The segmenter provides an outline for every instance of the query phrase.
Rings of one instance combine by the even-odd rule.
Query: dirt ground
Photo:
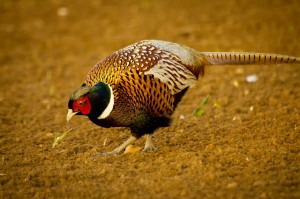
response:
[[[74,117],[68,125],[66,121],[67,105],[70,93],[80,86],[90,68],[102,58],[119,49],[143,39],[157,39],[171,41],[183,44],[201,51],[245,51],[268,52],[300,56],[300,0],[235,0],[221,1],[217,0],[155,1],[148,0],[130,1],[81,1],[39,0],[17,1],[3,0],[0,4],[0,82],[1,86],[0,101],[0,198],[300,198],[300,65],[256,66],[212,66],[207,68],[206,74],[186,95],[173,116],[172,126],[157,130],[153,141],[160,150],[108,157],[91,157],[92,154],[109,151],[123,142],[129,134],[129,130],[124,128],[105,129],[94,125],[85,117]],[[55,134],[59,135],[71,128],[76,129],[64,138],[60,144],[52,148]],[[192,115],[205,97],[209,98],[203,115],[196,117]],[[259,79],[253,83],[247,83],[246,76],[256,74]],[[141,138],[136,144],[142,147],[146,138]]]

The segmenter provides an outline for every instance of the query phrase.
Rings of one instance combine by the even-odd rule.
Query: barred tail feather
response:
[[[276,54],[260,53],[237,52],[236,52],[199,52],[199,54],[198,55],[201,61],[204,65],[238,65],[265,64],[300,64],[300,59],[299,57],[295,57],[283,55]]]

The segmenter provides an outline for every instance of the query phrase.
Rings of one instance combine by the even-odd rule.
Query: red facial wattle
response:
[[[84,96],[77,100],[78,101],[73,102],[73,111],[76,112],[80,112],[84,115],[85,115],[89,114],[91,110],[91,106],[88,96]]]

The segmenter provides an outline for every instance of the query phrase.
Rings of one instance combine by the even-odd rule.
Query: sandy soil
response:
[[[85,117],[76,117],[67,125],[65,119],[69,94],[82,83],[88,70],[102,58],[123,47],[143,39],[158,39],[176,42],[192,47],[200,51],[247,51],[268,52],[300,56],[300,0],[231,0],[223,2],[218,0],[156,1],[147,0],[137,1],[62,1],[58,0],[40,1],[15,1],[3,0],[0,4],[0,82],[1,86],[0,101],[0,198],[300,198],[300,65],[258,66],[215,66],[207,68],[206,76],[190,89],[174,114],[172,126],[160,129],[155,134],[154,143],[160,150],[145,153],[141,152],[111,157],[91,157],[92,154],[111,150],[125,140],[129,134],[129,130],[122,128],[105,129],[94,125]],[[52,144],[56,133],[59,135],[70,128],[76,129],[53,149]],[[192,114],[206,96],[210,98],[202,116],[196,117]],[[256,74],[259,79],[254,83],[245,82],[246,76]],[[141,146],[145,143],[142,137],[136,144]]]

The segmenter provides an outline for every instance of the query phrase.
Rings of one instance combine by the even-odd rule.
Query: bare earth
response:
[[[159,129],[155,134],[154,142],[160,151],[142,152],[109,157],[92,157],[93,154],[111,150],[123,142],[129,134],[129,130],[124,128],[105,129],[94,125],[85,117],[74,117],[68,125],[65,120],[69,94],[81,84],[90,68],[102,58],[119,49],[143,39],[160,39],[184,44],[200,51],[246,51],[267,52],[300,56],[300,0],[230,0],[223,2],[218,0],[154,1],[149,0],[133,1],[82,1],[38,0],[18,1],[3,0],[0,4],[0,82],[1,86],[0,103],[0,198],[290,198],[300,198],[300,65],[256,66],[218,66],[208,67],[204,78],[200,79],[194,87],[190,89],[174,114],[172,126]],[[71,128],[76,129],[70,133],[53,150],[52,145],[55,135],[59,135]],[[192,115],[205,97],[209,98],[204,114],[198,117]],[[259,79],[253,83],[247,83],[246,76],[256,74]],[[146,138],[141,138],[136,144],[142,147]]]

